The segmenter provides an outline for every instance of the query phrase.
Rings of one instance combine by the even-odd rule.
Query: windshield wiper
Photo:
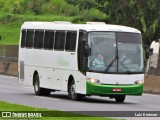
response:
[[[106,69],[105,71],[108,72],[108,71],[116,60],[117,59],[118,59],[117,55],[110,63]]]
[[[110,63],[106,69],[105,72],[108,72],[111,67],[116,60],[117,58],[118,62],[120,62],[121,65],[126,69],[127,73],[131,73],[131,72],[128,68],[124,63],[119,61],[119,57],[116,56]]]
[[[118,58],[118,63],[119,61],[121,65],[126,69],[127,73],[131,73],[131,72],[127,66],[126,67],[126,63],[125,65],[123,61],[121,63],[119,60],[119,56]]]

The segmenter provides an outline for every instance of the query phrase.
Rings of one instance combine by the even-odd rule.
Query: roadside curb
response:
[[[4,61],[0,61],[0,74],[5,75],[14,76],[18,76],[18,63],[16,62],[10,62]]]
[[[150,75],[145,75],[144,86],[144,90],[143,88],[144,92],[149,93],[153,93],[160,94],[160,76]]]

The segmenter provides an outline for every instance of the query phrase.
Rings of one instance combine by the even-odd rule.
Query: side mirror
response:
[[[160,39],[156,39],[155,42],[159,42]]]
[[[148,48],[146,51],[146,59],[149,59],[149,55],[150,57],[153,53],[153,48],[148,49],[150,48]]]
[[[83,32],[82,41],[85,42],[87,41],[87,33],[85,32]]]
[[[143,46],[145,50],[149,48],[147,47],[149,46],[145,45]]]
[[[149,58],[149,47],[146,45],[142,46],[144,47],[145,53],[145,59],[148,60]]]
[[[89,56],[91,52],[91,47],[90,49],[88,45],[85,45],[85,57],[89,57]]]
[[[86,42],[87,40],[86,36],[85,38],[84,36],[82,39],[83,42]]]

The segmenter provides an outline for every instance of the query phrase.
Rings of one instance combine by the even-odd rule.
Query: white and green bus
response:
[[[141,32],[138,30],[130,27],[115,25],[109,25],[104,23],[96,22],[88,22],[85,24],[73,24],[69,22],[61,22],[56,21],[54,22],[26,22],[22,25],[21,30],[19,48],[19,82],[28,85],[34,85],[34,90],[36,95],[50,95],[51,92],[58,91],[64,91],[68,92],[68,97],[74,100],[81,100],[82,97],[94,95],[110,97],[111,98],[115,98],[116,102],[124,102],[126,95],[142,95],[144,79],[144,61]],[[96,67],[94,63],[98,53],[103,57],[103,66]]]

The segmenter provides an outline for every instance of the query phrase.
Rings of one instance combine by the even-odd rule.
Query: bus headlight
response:
[[[100,84],[100,81],[96,79],[92,78],[87,78],[87,82],[89,82],[93,84]]]
[[[144,84],[143,81],[144,80],[138,80],[133,83],[135,84],[137,85],[138,84]]]

